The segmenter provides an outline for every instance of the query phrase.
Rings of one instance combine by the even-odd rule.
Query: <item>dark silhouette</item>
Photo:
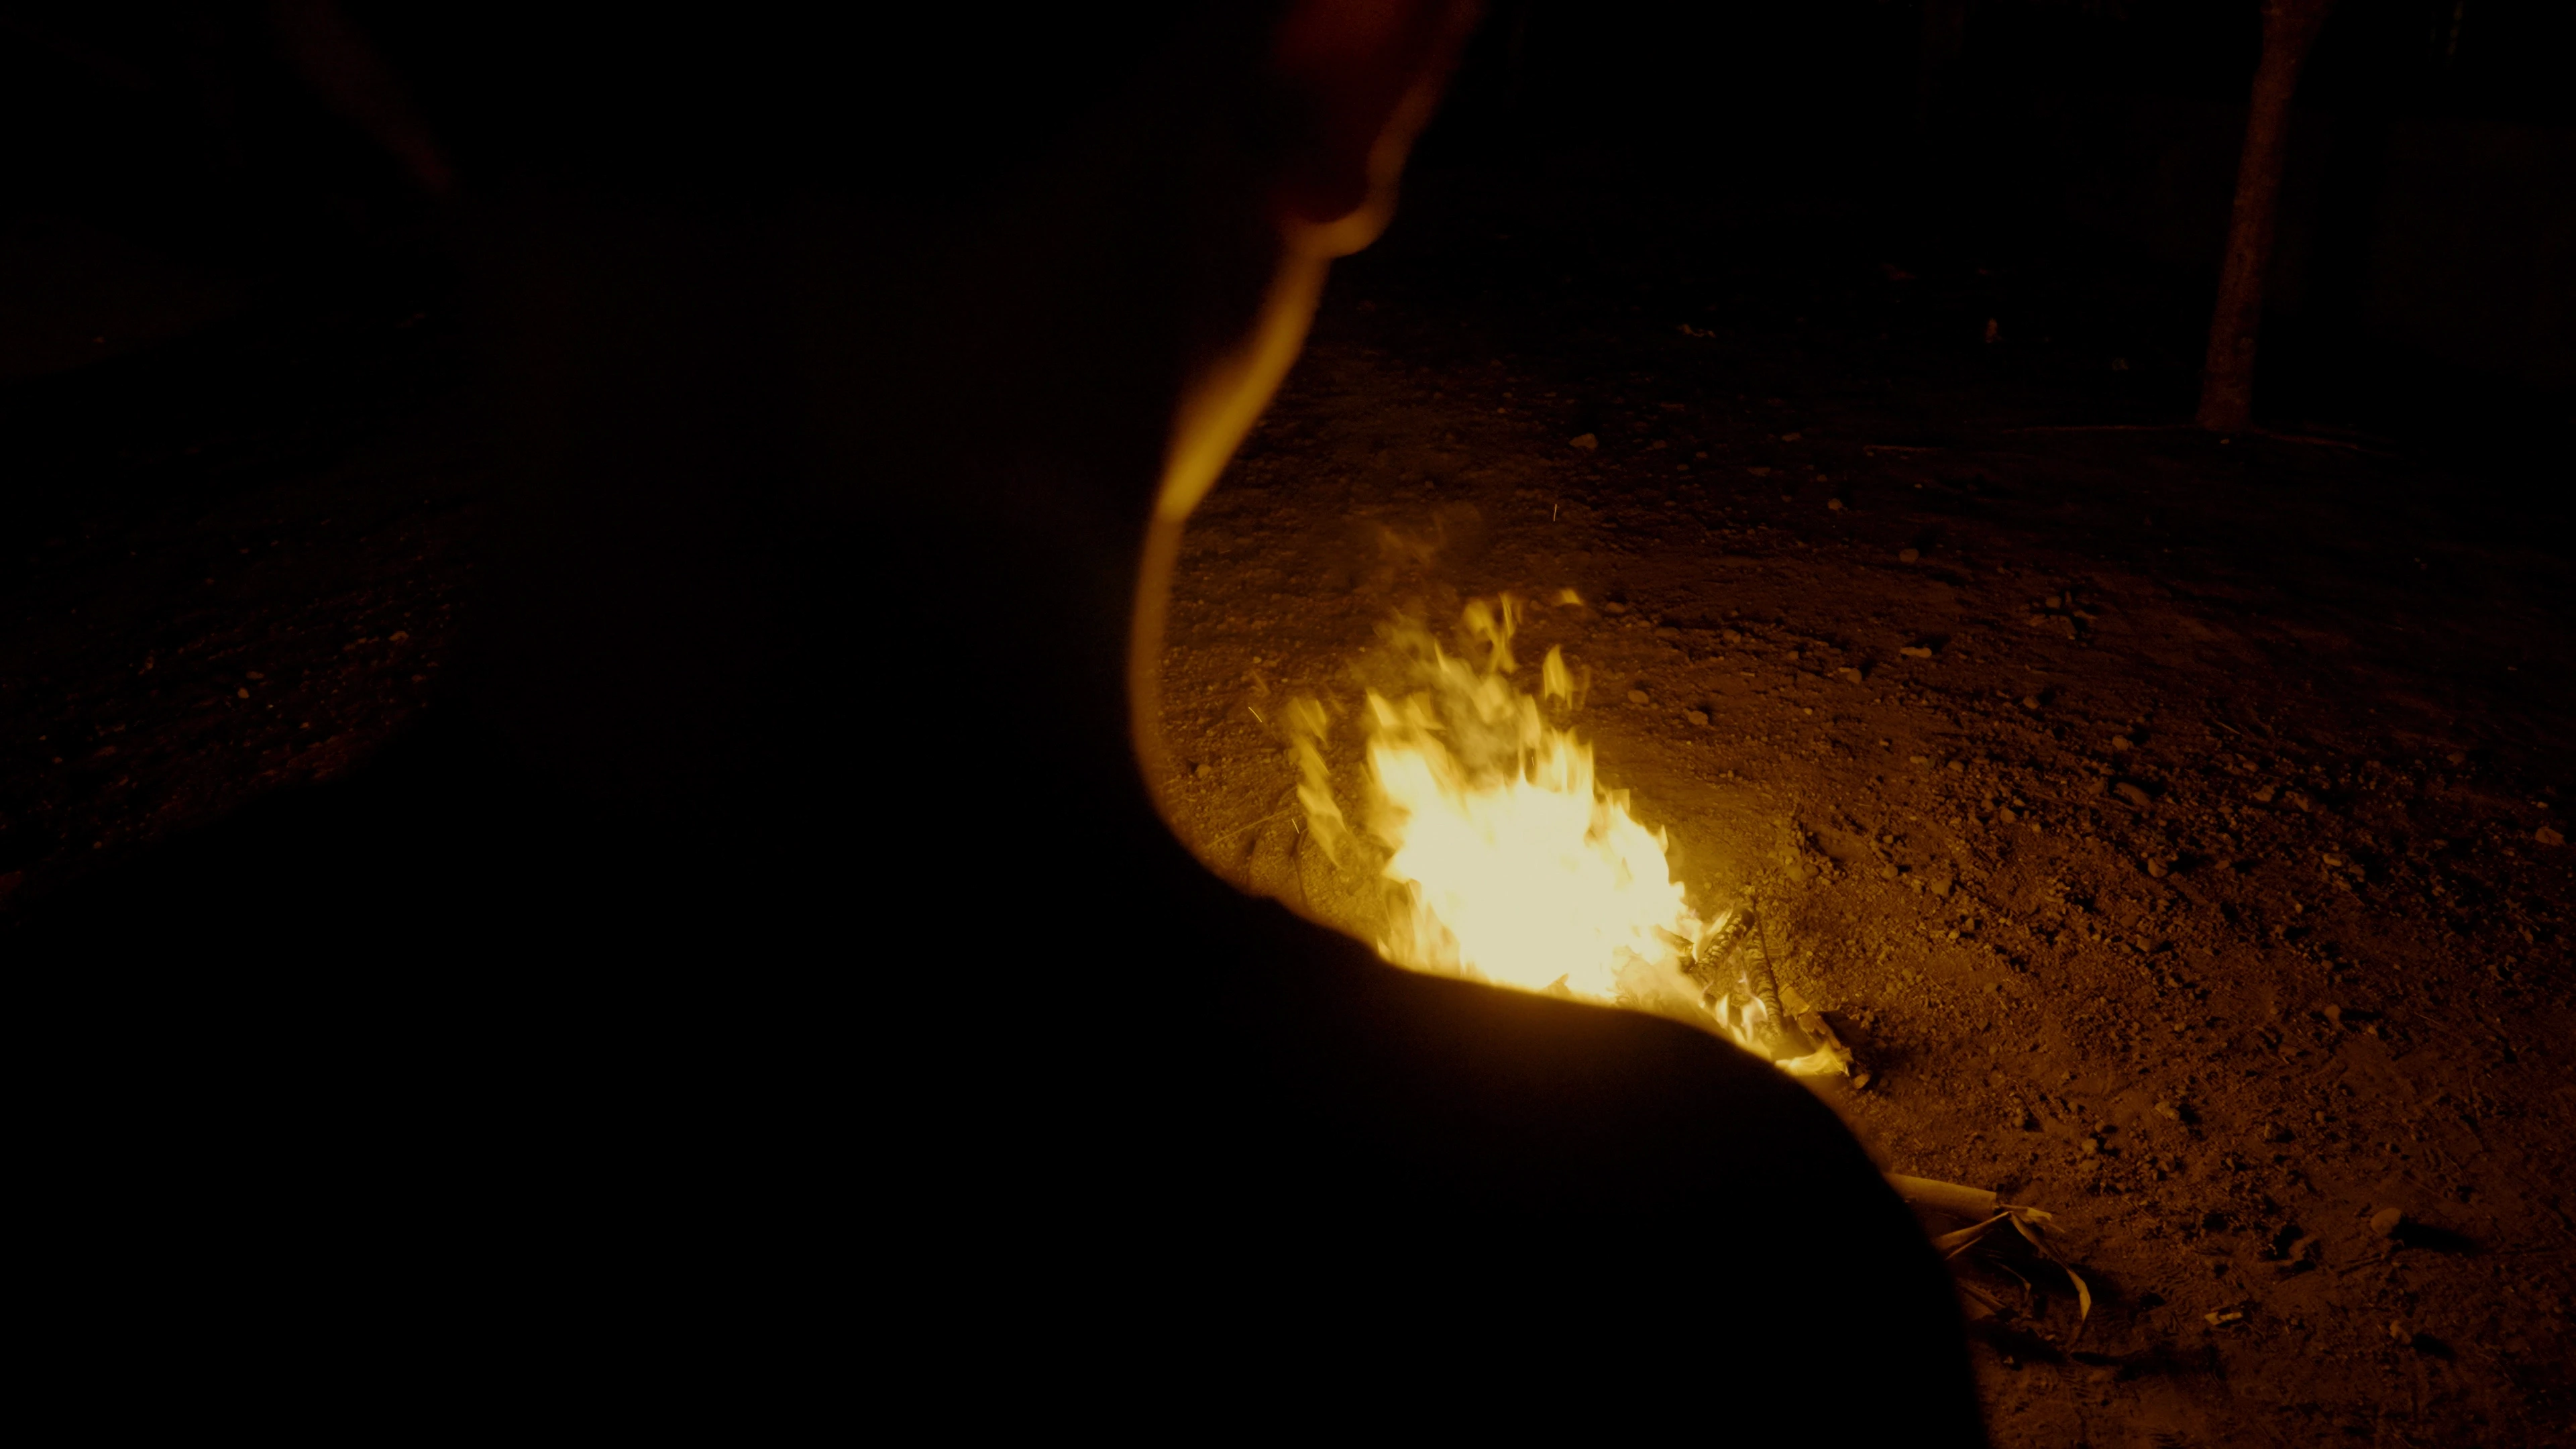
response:
[[[490,1307],[482,1334],[513,1349],[671,1330],[816,1348],[864,1335],[897,1381],[1000,1379],[1012,1407],[1173,1414],[1205,1385],[1244,1389],[1229,1416],[1385,1397],[1478,1418],[1556,1400],[1608,1419],[1704,1413],[1721,1430],[1980,1443],[1951,1289],[1918,1229],[1826,1107],[1763,1063],[1677,1024],[1417,975],[1208,875],[1171,836],[1141,774],[1164,583],[1180,525],[1293,358],[1329,259],[1368,242],[1468,15],[1458,3],[1298,3],[936,18],[355,13],[409,98],[343,103],[424,176],[454,176],[457,244],[472,266],[494,433],[521,497],[468,678],[422,728],[344,783],[277,797],[51,907],[19,940],[62,1082],[62,1195],[143,1245],[121,1261],[150,1278],[226,1253],[290,1278],[340,1263],[390,1297]],[[292,49],[326,70],[340,43]]]

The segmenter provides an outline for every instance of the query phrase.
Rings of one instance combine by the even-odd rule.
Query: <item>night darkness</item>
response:
[[[2053,1264],[1988,1244],[1952,1263],[1986,1432],[1996,1444],[2542,1443],[2569,1432],[2576,1078],[2570,1078],[2569,407],[2576,394],[2576,6],[2561,0],[2335,0],[2294,78],[2266,252],[2246,265],[2250,414],[2212,413],[2211,339],[2266,21],[2257,0],[1845,0],[1765,9],[1494,0],[1468,41],[1382,240],[1335,265],[1303,355],[1180,541],[1160,670],[1158,808],[1208,872],[1300,915],[1370,938],[1387,883],[1309,827],[1289,702],[1319,703],[1332,788],[1361,794],[1364,704],[1399,616],[1447,632],[1471,599],[1524,599],[1523,663],[1555,646],[1586,682],[1573,721],[1696,891],[1759,911],[1784,983],[1820,1008],[1866,1068],[1719,1128],[1671,1124],[1604,1085],[1605,1142],[1394,1175],[1425,1212],[1491,1199],[1586,1234],[1629,1209],[1533,1185],[1590,1174],[1667,1202],[1656,1159],[1703,1129],[1836,1181],[1802,1114],[1820,1098],[1881,1170],[1980,1186],[2051,1213],[2093,1299],[2085,1321]],[[300,1101],[380,1053],[345,1024],[421,1009],[536,1083],[667,1036],[707,1075],[636,1089],[664,1105],[720,1081],[779,1010],[784,1057],[831,1053],[832,1018],[888,1053],[891,1015],[1014,1011],[1213,965],[1242,940],[1256,984],[1330,950],[1120,831],[1133,773],[1110,716],[1131,548],[1022,482],[1142,456],[1169,400],[1116,411],[1193,325],[1144,310],[958,305],[899,363],[838,338],[914,337],[965,284],[797,276],[759,209],[781,195],[948,207],[941,167],[1003,191],[1059,162],[1012,139],[1136,81],[1127,33],[1001,64],[991,123],[907,152],[903,101],[787,106],[703,135],[652,86],[618,82],[546,110],[484,103],[570,51],[476,71],[429,25],[357,4],[457,168],[448,194],[294,59],[298,5],[0,6],[0,960],[83,1032],[231,1010],[327,1048],[249,1092]],[[1555,1061],[1549,1002],[1494,1008],[1264,984],[1171,991],[1189,1002],[1090,1028],[1205,1070],[1238,1019],[1293,1044],[1418,1010]],[[1136,1083],[1017,1026],[938,1030],[1002,1095],[1065,1082],[1121,1105]],[[1008,1130],[1049,1173],[1145,1173],[1201,1129],[1159,1116],[1086,1159],[1047,1108]],[[478,213],[516,128],[555,139],[510,184],[592,209],[521,252]],[[904,43],[861,30],[783,71],[809,95],[905,72]],[[1248,1076],[1237,1122],[1329,1137],[1279,1101],[1416,1090]],[[236,1162],[165,1122],[148,1139],[202,1169],[284,1182],[297,1130]],[[926,917],[995,915],[953,869],[969,856],[1021,922],[961,954]],[[761,1145],[835,1132],[836,1066],[818,1065]],[[637,480],[526,501],[522,480],[589,451]],[[1366,1185],[1401,1146],[1316,1154],[1313,1181]],[[573,1197],[628,1169],[607,1146],[544,1168]],[[540,423],[491,421],[510,390],[571,399]],[[1861,1374],[1821,1350],[1779,1348],[1770,1373]],[[862,391],[835,433],[780,400]],[[594,1048],[574,1022],[611,997],[627,1046]],[[1461,1078],[1501,1102],[1520,1069],[1478,1057]],[[400,1091],[392,1118],[434,1135],[444,1107]],[[756,123],[809,139],[729,162]],[[735,493],[703,481],[747,453],[768,470]],[[526,278],[584,274],[557,318]],[[989,380],[974,399],[928,404],[929,379]],[[1790,1419],[1836,1434],[1838,1389]],[[811,481],[856,468],[859,504]]]

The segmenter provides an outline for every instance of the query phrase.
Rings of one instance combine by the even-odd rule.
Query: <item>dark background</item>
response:
[[[2068,368],[2125,362],[2124,395],[2141,417],[2185,415],[2221,243],[2259,29],[2253,4],[2208,0],[2155,4],[1860,0],[1691,12],[1679,6],[1504,0],[1493,8],[1421,157],[1423,177],[1466,167],[1543,190],[1569,175],[1778,234],[1741,291],[1795,293],[1821,264],[1865,257],[1937,282],[1944,270],[2019,271],[2025,295],[2005,337],[2064,349]],[[257,6],[144,4],[8,5],[0,16],[0,411],[24,445],[45,434],[59,409],[135,384],[103,374],[74,389],[22,385],[219,331],[232,344],[195,384],[207,405],[232,409],[275,368],[280,392],[333,394],[369,373],[261,352],[374,356],[377,339],[353,315],[412,314],[439,294],[425,211],[390,160],[306,93],[280,59]],[[2545,0],[2344,0],[2304,75],[2269,299],[2260,406],[2275,425],[2328,424],[2438,446],[2519,446],[2557,425],[2576,380],[2576,130],[2562,60],[2576,49],[2576,5]]]
[[[436,687],[435,662],[389,656],[333,686],[338,723],[278,704],[274,737],[186,717],[225,758],[174,753],[162,783],[118,764],[79,778],[60,737],[141,728],[184,652],[241,704],[228,652],[296,628],[435,655],[469,580],[491,474],[448,424],[468,369],[447,223],[392,159],[319,101],[284,62],[260,5],[164,3],[0,5],[0,553],[14,601],[0,686],[12,760],[0,806],[0,874],[45,860],[96,862],[288,777],[338,768]],[[2255,6],[1859,0],[1690,13],[1658,4],[1496,3],[1419,153],[1395,229],[1336,277],[1337,307],[1383,289],[1484,357],[1595,346],[1605,368],[1645,361],[1626,329],[1714,328],[1744,357],[1777,360],[1812,389],[1861,389],[1924,426],[1972,414],[1991,426],[2185,426],[2191,414],[2259,31]],[[2345,0],[2319,42],[2300,91],[2256,402],[2266,427],[2405,458],[2453,478],[2443,501],[2467,532],[2553,549],[2568,505],[2556,481],[2576,366],[2568,277],[2576,273],[2576,130],[2556,66],[2576,39],[2576,5],[2538,0]],[[880,52],[851,51],[853,114],[879,126],[903,112],[875,82],[907,68],[904,35],[885,31]]]
[[[2260,26],[2253,4],[1845,3],[1673,15],[1654,8],[1525,3],[1496,8],[1425,159],[1530,169],[1575,148],[1645,191],[1719,201],[1742,222],[1773,221],[1799,240],[1782,264],[1821,245],[1933,277],[1947,267],[2023,268],[2042,314],[2007,333],[2075,349],[2128,358],[2143,411],[2187,417],[2225,230]],[[2447,444],[2464,431],[2528,442],[2525,420],[2563,421],[2576,375],[2576,96],[2560,61],[2576,50],[2576,5],[2488,0],[2343,0],[2303,74],[2270,287],[2260,407],[2274,423],[2323,422]]]

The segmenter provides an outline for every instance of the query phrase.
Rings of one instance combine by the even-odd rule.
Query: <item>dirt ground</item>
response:
[[[1666,827],[1695,900],[1757,902],[1795,988],[1830,1011],[1870,1077],[1819,1088],[1891,1171],[1976,1185],[2050,1212],[2095,1301],[2080,1334],[2070,1283],[2027,1253],[1964,1254],[1984,1397],[1999,1444],[2542,1443],[2570,1433],[2569,1009],[2564,540],[2511,525],[2513,482],[2342,438],[2227,438],[2091,421],[2154,414],[2148,369],[1994,357],[1979,312],[2042,309],[2033,291],[1825,256],[1804,264],[1815,320],[1729,303],[1721,226],[1695,292],[1687,268],[1635,256],[1636,291],[1603,289],[1603,247],[1671,245],[1672,233],[1530,217],[1461,188],[1340,277],[1310,355],[1186,543],[1164,669],[1174,808],[1191,842],[1220,873],[1367,936],[1380,900],[1306,837],[1280,706],[1313,696],[1337,718],[1335,788],[1347,809],[1361,799],[1356,711],[1385,620],[1410,614],[1446,633],[1470,596],[1526,599],[1520,686],[1552,644],[1591,682],[1576,724],[1647,823]],[[1785,1203],[1778,1251],[1809,1252]]]
[[[1890,1170],[1972,1184],[2049,1212],[2094,1301],[2079,1335],[2067,1281],[2025,1254],[1970,1252],[1981,1383],[2000,1445],[2535,1444],[2570,1435],[2570,998],[2566,509],[2508,469],[2346,434],[2217,439],[2159,425],[2186,414],[2195,318],[2124,282],[2022,257],[1894,247],[1840,212],[1489,188],[1469,170],[1423,182],[1388,242],[1339,272],[1308,358],[1188,537],[1165,673],[1176,824],[1219,872],[1359,929],[1367,892],[1319,867],[1300,827],[1280,703],[1307,694],[1348,715],[1380,624],[1408,612],[1446,628],[1471,596],[1528,598],[1524,662],[1559,644],[1591,683],[1576,722],[1702,898],[1756,901],[1795,988],[1829,1010],[1871,1076],[1818,1088]],[[15,519],[0,657],[0,898],[26,903],[276,786],[341,771],[434,701],[489,510],[482,471],[444,443],[423,314],[405,303],[210,336],[5,391],[15,469],[37,506]],[[1779,1241],[1734,1250],[1821,1253],[1784,1202]]]

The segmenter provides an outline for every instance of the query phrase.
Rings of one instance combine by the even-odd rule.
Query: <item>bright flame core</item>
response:
[[[1496,608],[1478,600],[1465,610],[1466,642],[1486,655],[1480,663],[1450,655],[1417,624],[1398,625],[1391,633],[1415,689],[1397,701],[1370,690],[1366,700],[1369,832],[1390,852],[1383,874],[1403,887],[1404,906],[1394,911],[1377,949],[1396,964],[1526,989],[1635,1005],[1658,1004],[1674,996],[1704,925],[1667,863],[1667,837],[1633,817],[1626,792],[1600,789],[1589,744],[1543,718],[1542,702],[1512,685],[1516,604],[1506,595]],[[1309,823],[1329,845],[1345,827],[1323,784],[1320,754],[1303,739]],[[1550,706],[1571,709],[1575,688],[1559,651],[1551,648],[1542,667],[1542,693]],[[1302,717],[1319,735],[1320,709]]]

